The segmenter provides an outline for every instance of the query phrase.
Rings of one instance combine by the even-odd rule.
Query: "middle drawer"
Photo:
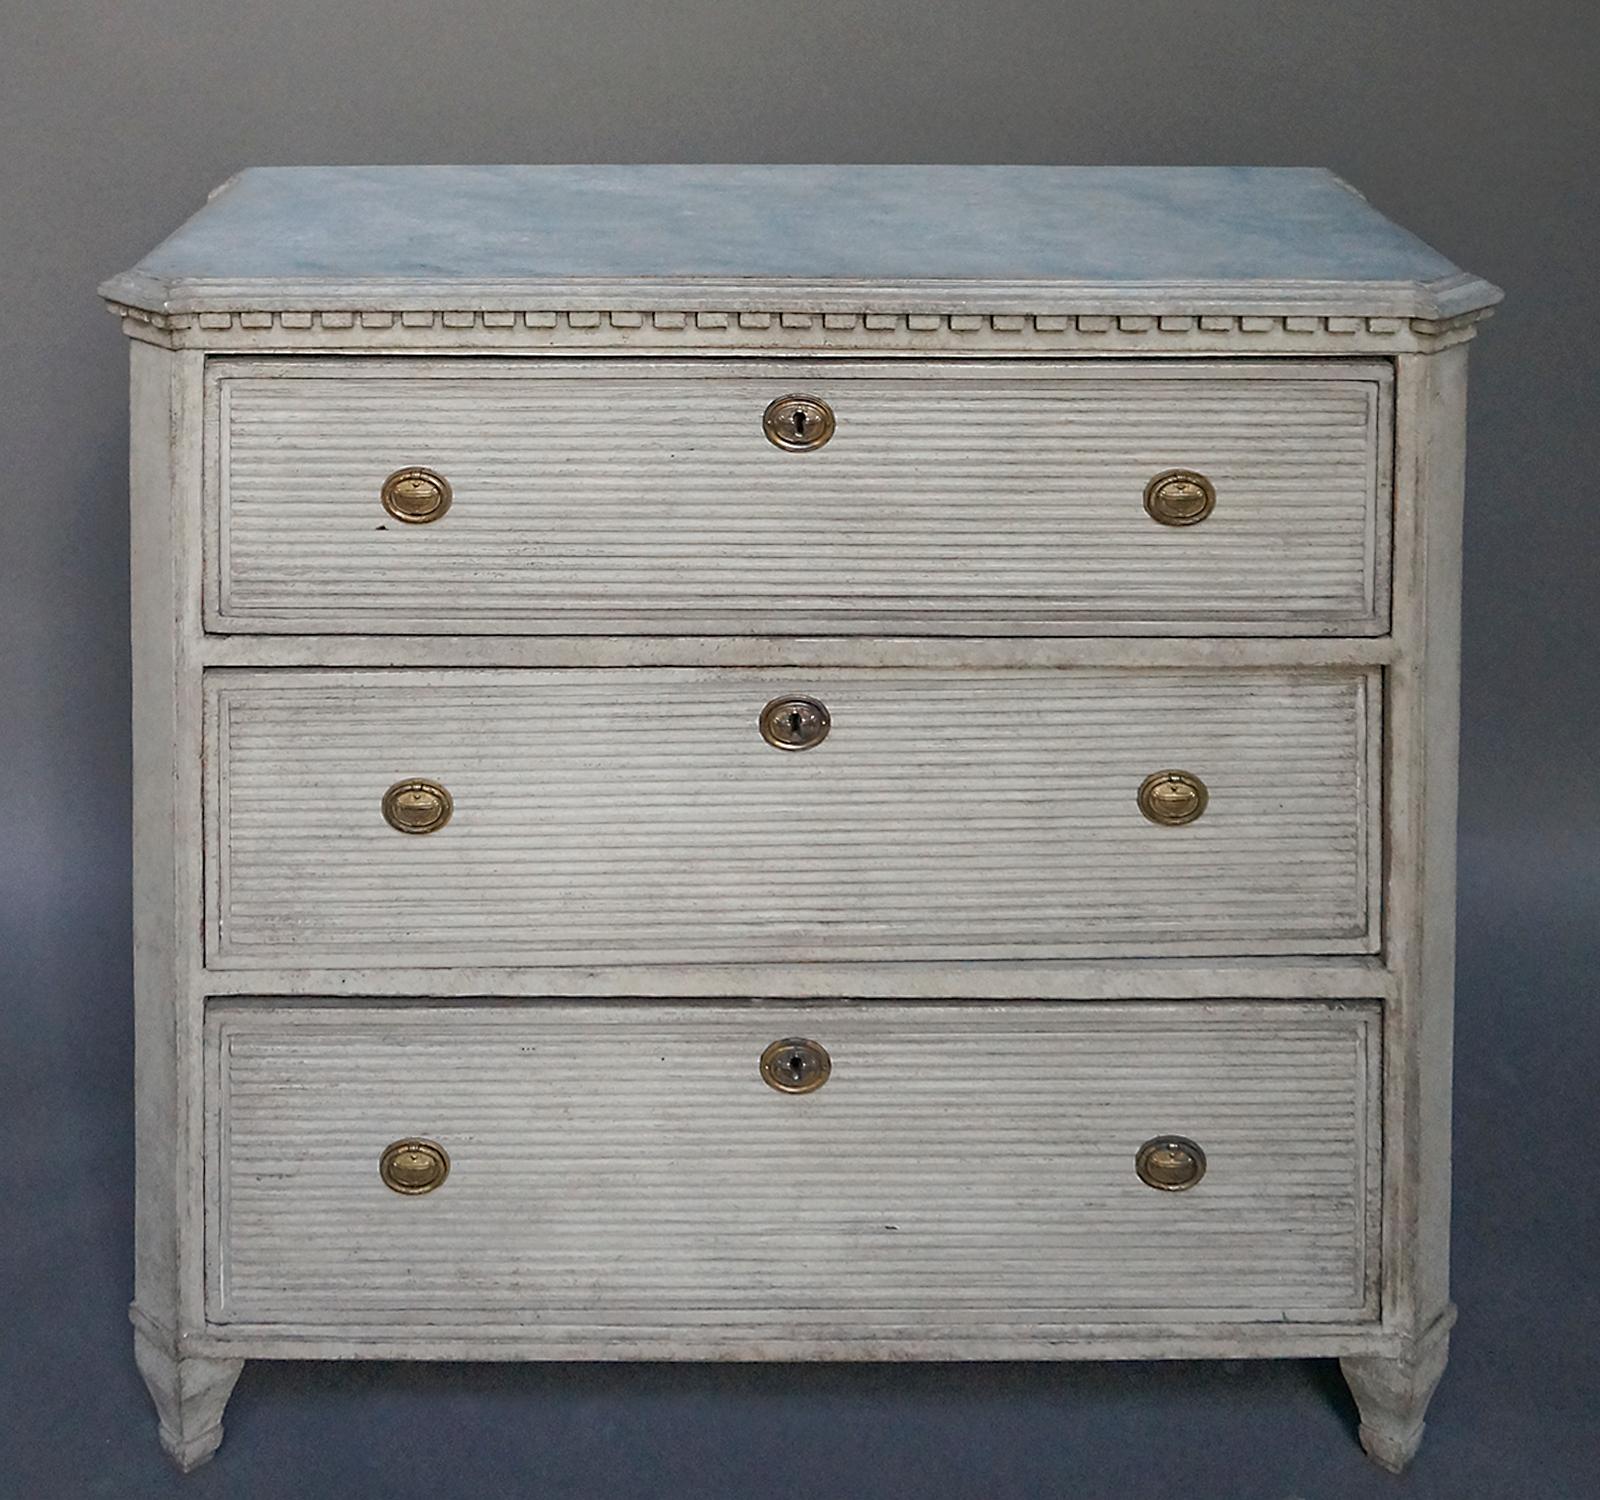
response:
[[[929,669],[639,670],[211,671],[206,680],[207,963],[211,968],[432,968],[507,965],[1373,952],[1376,948],[1378,680],[1373,670]]]

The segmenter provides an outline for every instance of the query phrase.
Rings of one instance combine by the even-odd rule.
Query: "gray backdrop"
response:
[[[244,6],[189,0],[0,0],[0,562],[0,1125],[0,1427],[0,1496],[670,1496],[741,1496],[773,1490],[851,1496],[1263,1497],[1592,1495],[1597,1361],[1592,1102],[1597,815],[1594,530],[1596,460],[1597,14],[1584,0],[964,0],[679,0],[263,0]],[[1401,1485],[1366,1467],[1353,1442],[1351,1409],[1330,1366],[608,1367],[249,1366],[234,1399],[220,1461],[183,1483],[166,1472],[129,1352],[130,1234],[129,797],[125,364],[122,336],[92,294],[200,204],[207,189],[246,164],[592,160],[1268,163],[1329,165],[1454,259],[1506,287],[1509,300],[1475,345],[1467,559],[1456,1259],[1462,1322],[1421,1459]]]

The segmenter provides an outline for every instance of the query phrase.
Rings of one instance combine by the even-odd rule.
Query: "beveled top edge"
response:
[[[107,300],[159,315],[290,310],[639,309],[842,312],[982,312],[1188,315],[1258,313],[1449,318],[1490,306],[1501,295],[1377,213],[1356,191],[1322,168],[726,166],[395,167],[255,168],[241,173],[139,265],[100,288]]]
[[[1434,282],[1286,282],[1249,285],[1184,282],[1109,287],[1102,283],[910,281],[876,284],[841,281],[709,281],[660,277],[626,283],[575,277],[556,282],[506,280],[435,282],[371,277],[349,282],[201,280],[166,282],[131,271],[105,281],[97,290],[108,303],[158,315],[300,311],[607,311],[620,308],[642,311],[813,313],[993,313],[1133,316],[1338,316],[1449,319],[1492,307],[1504,297],[1499,288],[1465,272]]]

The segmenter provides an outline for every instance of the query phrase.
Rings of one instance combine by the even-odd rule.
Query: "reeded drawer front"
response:
[[[436,968],[497,965],[1368,952],[1377,948],[1374,883],[1378,869],[1377,674],[1365,671],[1013,670],[834,669],[803,671],[655,669],[218,672],[207,674],[208,964],[224,968]]]
[[[445,1005],[213,1002],[208,1011],[208,1314],[211,1322],[321,1328],[517,1326],[561,1339],[601,1331],[612,1341],[723,1333],[760,1344],[873,1341],[1048,1337],[1058,1324],[1354,1321],[1376,1316],[1379,1241],[1378,1012],[1376,1005],[735,1004]],[[773,1039],[810,1038],[832,1058],[823,1086],[796,1095],[768,1086],[759,1061]],[[1204,1156],[1204,1172],[1188,1187],[1151,1187],[1148,1142],[1177,1139]],[[449,1166],[435,1187],[423,1155],[407,1162],[398,1191],[384,1180],[395,1142],[422,1141]]]
[[[1154,633],[1375,634],[1387,626],[1390,374],[1382,363],[920,361],[324,360],[213,360],[209,372],[209,628],[221,631],[400,633]],[[817,401],[799,444],[786,444],[793,407],[762,420],[774,402],[797,394]],[[1193,471],[1201,483],[1145,501],[1153,481],[1173,470]],[[1215,506],[1196,522],[1204,485]]]

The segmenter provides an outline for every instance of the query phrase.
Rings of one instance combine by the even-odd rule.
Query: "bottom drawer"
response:
[[[307,1331],[512,1332],[604,1356],[612,1345],[675,1340],[840,1355],[1044,1337],[1095,1324],[1348,1323],[1376,1317],[1379,1228],[1378,1006],[1366,1004],[488,1003],[226,1001],[209,1006],[206,1225],[209,1322]],[[779,1092],[760,1067],[768,1044],[793,1037],[820,1043],[832,1065],[812,1092]],[[397,1192],[379,1171],[386,1147],[412,1138],[430,1145],[390,1169],[397,1187],[426,1188],[436,1145],[448,1169],[431,1191]],[[780,1052],[768,1069],[778,1083],[815,1081],[816,1058]],[[1151,1152],[1138,1171],[1141,1146],[1174,1137],[1193,1144]]]

